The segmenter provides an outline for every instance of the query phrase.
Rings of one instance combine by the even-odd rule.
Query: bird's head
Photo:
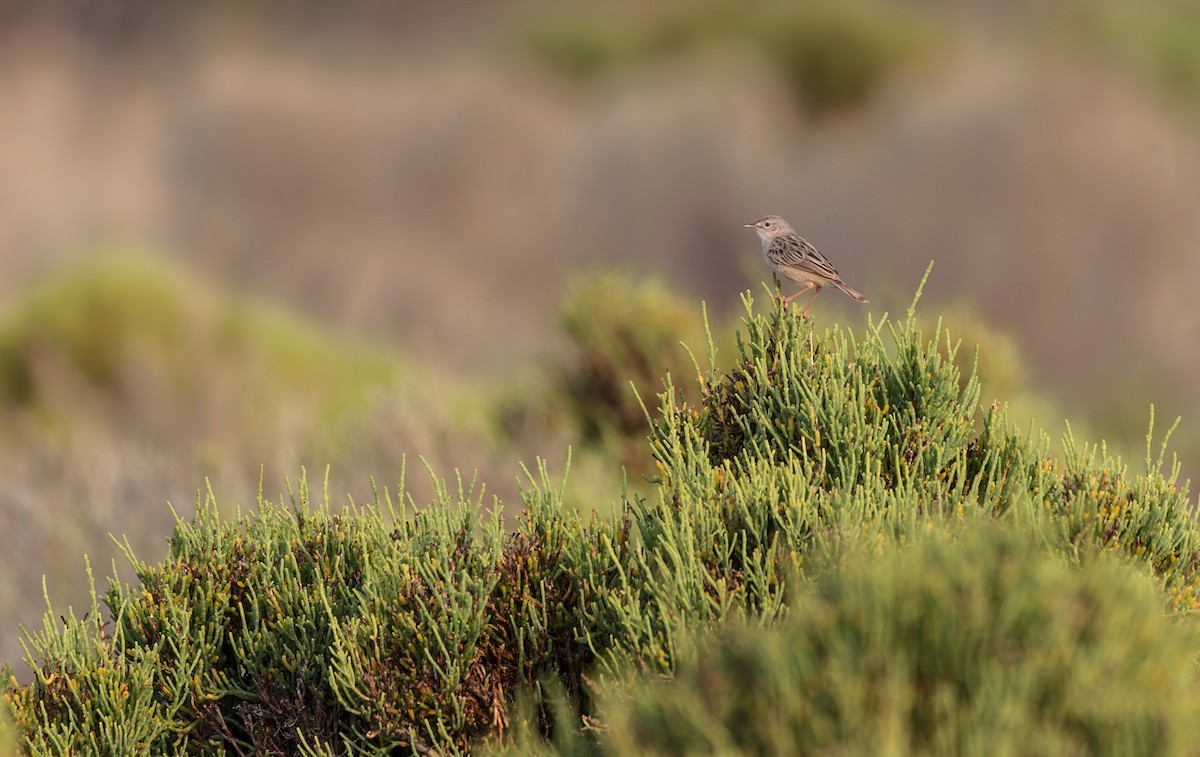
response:
[[[786,221],[780,217],[775,215],[768,215],[751,224],[744,224],[745,227],[754,229],[758,235],[762,240],[769,240],[787,234],[794,234],[794,231]]]

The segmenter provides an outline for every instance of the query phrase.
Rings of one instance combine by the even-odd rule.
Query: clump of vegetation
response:
[[[924,26],[896,12],[854,2],[821,2],[777,5],[752,21],[752,38],[778,70],[807,111],[817,115],[856,108],[865,103],[894,72],[920,52],[927,34]]]
[[[1200,47],[1197,43],[1197,34],[1200,29],[1200,3],[1195,0],[1170,0],[1166,2],[1143,5],[1108,3],[1088,7],[1083,25],[1086,35],[1104,47],[1113,51],[1163,84],[1166,89],[1190,98],[1200,94]]]
[[[591,78],[626,62],[637,54],[637,49],[617,25],[599,18],[555,18],[540,23],[530,31],[528,43],[536,55],[565,73],[578,78]]]
[[[395,354],[349,343],[314,325],[257,302],[218,291],[204,281],[149,254],[105,253],[38,287],[0,316],[0,444],[16,441],[29,450],[29,460],[69,455],[71,444],[128,446],[130,468],[141,462],[138,449],[163,452],[188,479],[171,482],[193,492],[199,467],[213,476],[239,476],[250,486],[260,465],[295,464],[298,457],[312,455],[340,461],[349,434],[360,427],[379,396],[405,379],[404,364]],[[88,509],[89,500],[55,502],[61,513]],[[88,484],[69,480],[80,471],[68,470],[60,488],[73,491]],[[159,479],[171,477],[161,462]],[[101,524],[101,534],[116,524]]]
[[[72,372],[104,394],[121,394],[124,363],[141,352],[174,353],[165,368],[176,381],[185,379],[188,367],[183,359],[189,348],[179,337],[186,334],[183,323],[197,306],[181,294],[179,282],[164,269],[135,260],[110,258],[41,290],[26,298],[18,311],[7,314],[0,328],[0,407],[29,406],[45,399],[38,394],[48,384],[37,373],[58,368]]]
[[[954,335],[967,347],[955,351],[954,362],[961,376],[975,372],[986,395],[981,395],[981,401],[990,402],[994,398],[1001,398],[1011,406],[1013,398],[1028,389],[1028,372],[1024,358],[1014,338],[990,322],[988,318],[976,309],[964,304],[945,309],[937,318],[918,317],[918,327],[930,331],[938,329],[940,323],[953,324]]]
[[[622,461],[636,468],[644,468],[646,439],[650,426],[642,400],[650,400],[662,391],[664,377],[685,377],[683,385],[691,391],[696,370],[685,343],[697,343],[704,338],[704,324],[693,308],[654,281],[634,282],[613,276],[598,276],[580,280],[572,289],[562,313],[563,329],[570,343],[556,371],[559,390],[577,427],[577,437],[582,443],[616,448]]]
[[[1146,441],[1145,475],[1133,475],[1124,464],[1109,455],[1104,445],[1086,445],[1078,449],[1069,434],[1065,442],[1066,464],[1061,479],[1060,497],[1046,499],[1044,506],[1055,518],[1071,544],[1097,545],[1142,561],[1158,576],[1171,606],[1178,611],[1194,612],[1200,608],[1200,534],[1190,502],[1187,485],[1178,483],[1179,465],[1175,460],[1168,476],[1161,475],[1166,447],[1164,440],[1156,458],[1152,454],[1153,435],[1148,433]]]
[[[178,521],[165,562],[147,565],[128,552],[137,581],[115,581],[83,618],[48,613],[43,629],[25,638],[34,682],[9,688],[5,698],[25,748],[40,753],[277,752],[322,755],[539,748],[540,739],[613,752],[746,749],[960,751],[1007,743],[1016,751],[1134,749],[1171,751],[1195,738],[1194,622],[1162,610],[1194,610],[1200,529],[1189,517],[1186,490],[1161,474],[1162,453],[1136,476],[1101,451],[1053,459],[1045,436],[1013,432],[1001,405],[980,409],[978,378],[959,369],[959,348],[938,324],[929,335],[918,328],[914,305],[902,322],[872,321],[861,335],[835,327],[822,333],[781,302],[756,315],[750,297],[733,364],[718,367],[713,343],[687,397],[666,376],[648,443],[658,490],[647,499],[621,494],[622,510],[583,521],[543,465],[527,481],[524,513],[509,534],[497,509],[487,514],[475,483],[437,486],[427,508],[385,491],[370,505],[331,510],[327,494],[313,505],[303,484],[289,506],[260,500],[255,512],[224,519],[210,499],[190,522]],[[637,356],[658,344],[626,335],[600,350],[620,369],[645,377]],[[607,345],[610,331],[579,342]]]
[[[860,754],[1187,754],[1200,736],[1200,690],[1195,681],[1196,626],[1166,619],[1150,580],[1117,560],[1103,559],[1080,570],[1049,552],[1034,531],[975,520],[952,538],[937,531],[909,545],[822,575],[811,589],[793,598],[788,619],[769,629],[741,622],[698,637],[668,681],[636,676],[605,689],[597,706],[605,726],[600,742],[606,754],[811,754],[837,752]]]
[[[867,101],[888,77],[924,49],[930,36],[928,24],[912,15],[872,4],[826,0],[801,4],[771,2],[748,5],[727,0],[709,0],[654,13],[557,17],[533,27],[528,41],[535,54],[558,69],[582,79],[666,56],[725,46],[747,46],[763,55],[791,88],[801,106],[815,115],[857,107]]]
[[[319,395],[333,414],[362,398],[366,387],[387,382],[397,371],[394,362],[363,349],[347,348],[315,328],[303,326],[264,307],[221,296],[200,282],[145,255],[104,255],[31,294],[0,321],[0,411],[30,409],[64,415],[70,408],[54,407],[70,393],[84,387],[89,397],[115,403],[136,402],[140,394],[161,392],[177,401],[191,402],[228,382],[236,383],[251,407],[262,404],[264,398],[283,394],[314,399]],[[63,385],[70,391],[54,393]]]
[[[31,685],[9,689],[5,699],[27,747],[35,753],[66,754],[82,749],[109,754],[153,754],[221,749],[244,753],[333,754],[351,745],[368,753],[464,749],[475,739],[504,732],[512,696],[552,671],[580,685],[593,657],[585,630],[612,622],[601,614],[581,623],[611,568],[606,548],[625,538],[607,524],[585,529],[561,508],[561,494],[542,474],[536,494],[531,493],[522,527],[506,537],[499,512],[485,522],[477,487],[459,481],[455,491],[439,484],[431,507],[411,515],[385,492],[375,505],[333,513],[325,496],[314,511],[303,479],[289,507],[260,499],[255,514],[223,520],[210,496],[191,522],[178,522],[166,561],[147,565],[128,552],[138,582],[130,586],[113,579],[102,600],[111,613],[106,621],[95,593],[86,616],[48,614],[43,629],[25,640],[38,677]]]

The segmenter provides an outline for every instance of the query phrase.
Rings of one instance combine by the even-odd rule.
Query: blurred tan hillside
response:
[[[0,406],[0,510],[11,525],[1,533],[0,628],[39,622],[42,574],[55,601],[80,603],[82,552],[103,575],[115,550],[105,533],[125,533],[144,559],[162,555],[171,501],[185,518],[208,475],[222,504],[251,503],[262,463],[269,497],[306,464],[315,486],[331,462],[331,496],[370,497],[369,476],[393,486],[405,454],[418,505],[428,486],[415,456],[425,454],[440,473],[477,468],[490,489],[514,501],[517,462],[543,453],[557,466],[574,443],[580,502],[600,506],[620,496],[620,464],[638,465],[622,430],[582,428],[562,419],[631,416],[586,370],[596,343],[642,379],[681,362],[669,327],[613,344],[587,330],[578,302],[600,311],[606,282],[563,311],[570,280],[599,269],[665,282],[689,304],[703,298],[719,325],[767,275],[746,222],[779,212],[829,256],[878,313],[905,308],[930,258],[936,260],[922,313],[970,313],[968,331],[996,335],[999,355],[1023,354],[1029,381],[1058,413],[1038,420],[1054,435],[1064,414],[1138,454],[1152,401],[1160,419],[1184,416],[1176,442],[1189,472],[1200,471],[1200,316],[1193,289],[1200,276],[1200,57],[1197,0],[1057,5],[927,2],[472,3],[431,2],[100,4],[15,0],[0,6],[0,363],[11,357],[16,399]],[[699,331],[662,293],[619,294],[661,310],[653,319],[604,307],[605,316]],[[813,308],[819,319],[864,323],[866,312],[830,291]],[[0,633],[0,662],[20,654],[11,633]],[[584,407],[594,395],[614,402],[593,413]],[[117,249],[119,276],[104,261]]]

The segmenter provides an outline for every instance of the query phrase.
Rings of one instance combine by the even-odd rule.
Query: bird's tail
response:
[[[839,280],[832,283],[843,292],[855,300],[861,303],[867,303],[870,301],[855,290]]]

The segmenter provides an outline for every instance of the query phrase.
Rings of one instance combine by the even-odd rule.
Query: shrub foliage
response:
[[[607,724],[605,751],[614,754],[1110,754],[1188,754],[1200,735],[1193,661],[1198,639],[1195,628],[1171,622],[1163,614],[1149,580],[1111,559],[1078,571],[1045,550],[1029,530],[975,522],[953,541],[941,533],[819,577],[812,592],[797,598],[788,620],[765,632],[737,623],[699,640],[668,683],[640,677],[606,689],[601,704]]]
[[[558,70],[580,79],[594,78],[609,71],[674,55],[723,46],[747,48],[758,52],[805,111],[817,116],[851,110],[868,102],[892,76],[928,48],[933,35],[931,25],[911,9],[902,10],[879,3],[848,0],[811,0],[803,4],[780,2],[741,3],[729,0],[705,0],[637,14],[563,15],[538,23],[528,33],[528,45],[537,57]]]
[[[289,502],[260,499],[254,512],[221,517],[210,495],[190,521],[179,520],[162,564],[138,562],[133,586],[114,581],[83,617],[48,614],[43,628],[25,638],[34,681],[10,687],[5,697],[19,738],[32,753],[398,754],[547,747],[623,752],[806,750],[977,751],[998,737],[1015,752],[1096,751],[1105,743],[1168,752],[1189,735],[1196,709],[1191,621],[1162,613],[1195,609],[1200,532],[1190,515],[1186,488],[1161,474],[1162,453],[1137,475],[1099,449],[1067,443],[1066,461],[1053,460],[1044,435],[1011,430],[1002,406],[979,408],[980,385],[940,323],[927,335],[918,326],[913,306],[903,321],[872,320],[861,336],[837,327],[819,333],[791,307],[777,304],[757,315],[750,297],[732,368],[718,370],[713,343],[686,400],[667,376],[646,447],[658,487],[651,498],[623,497],[619,513],[583,522],[543,465],[527,477],[524,513],[507,529],[499,506],[486,512],[475,482],[440,485],[426,508],[386,489],[370,505],[331,510],[327,495],[313,503],[303,480]]]
[[[633,282],[611,275],[590,277],[574,286],[565,306],[561,322],[570,345],[556,371],[557,394],[564,399],[580,443],[616,449],[623,464],[634,469],[646,466],[645,438],[650,425],[638,397],[659,390],[663,377],[690,373],[691,364],[683,342],[703,338],[704,331],[699,318],[682,299],[671,295],[659,283],[648,281]]]

